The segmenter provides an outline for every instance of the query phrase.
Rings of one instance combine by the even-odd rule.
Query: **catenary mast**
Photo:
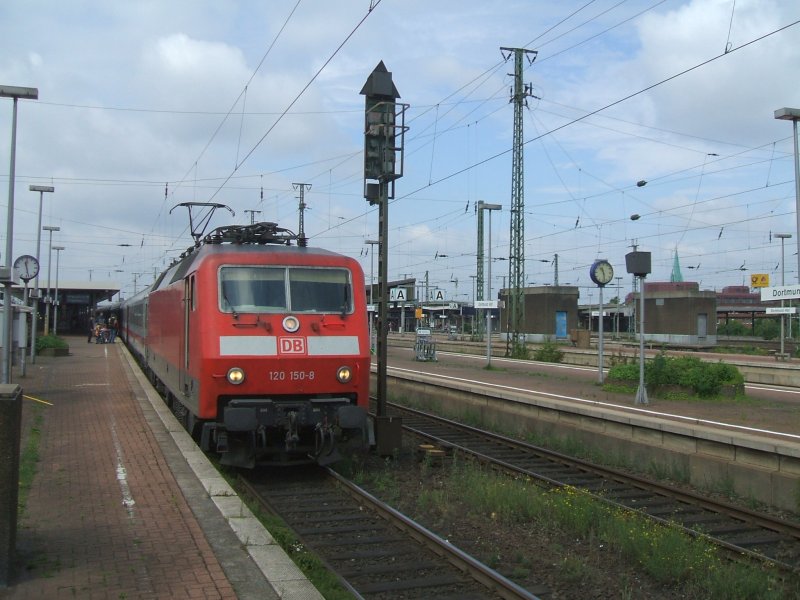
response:
[[[524,300],[523,293],[525,285],[524,252],[524,181],[523,140],[523,107],[527,105],[526,98],[532,95],[532,84],[523,84],[523,57],[528,57],[528,64],[532,64],[538,52],[521,48],[512,48],[500,47],[506,61],[514,55],[514,82],[511,100],[514,105],[514,123],[513,134],[512,177],[509,266],[509,277],[507,294],[508,304],[506,308],[507,322],[507,335],[506,356],[516,356],[524,354],[524,340],[522,333],[524,322]]]

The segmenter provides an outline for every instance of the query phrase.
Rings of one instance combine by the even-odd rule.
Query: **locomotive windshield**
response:
[[[219,303],[221,311],[234,313],[245,312],[267,313],[272,312],[338,313],[349,313],[353,311],[350,273],[347,269],[296,267],[253,266],[223,266],[219,273]]]

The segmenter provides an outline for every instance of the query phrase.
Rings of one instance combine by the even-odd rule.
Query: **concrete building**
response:
[[[534,343],[541,343],[548,340],[555,341],[565,341],[569,339],[570,330],[578,328],[578,305],[579,289],[574,286],[537,286],[524,288],[523,292],[524,302],[524,318],[523,331],[526,341]],[[500,330],[503,335],[508,332],[508,312],[507,308],[500,308]],[[501,289],[500,294],[500,300],[508,307],[508,289]]]
[[[678,345],[703,346],[716,345],[717,341],[716,325],[717,321],[717,293],[713,291],[700,291],[697,282],[644,282],[645,302],[645,325],[644,332],[646,341]],[[634,304],[637,314],[635,318],[638,324],[639,292],[626,297],[626,305]]]

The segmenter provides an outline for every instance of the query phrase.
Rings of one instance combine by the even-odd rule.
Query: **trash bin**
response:
[[[590,331],[585,329],[571,329],[570,332],[570,338],[572,343],[575,347],[588,349],[590,346]]]

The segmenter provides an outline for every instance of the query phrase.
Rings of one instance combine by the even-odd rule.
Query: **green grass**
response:
[[[41,428],[43,421],[43,406],[34,403],[30,408],[31,413],[30,428],[27,434],[27,441],[22,449],[20,456],[19,479],[18,510],[18,518],[21,519],[25,510],[28,496],[36,473],[39,460],[39,449],[41,434]]]
[[[69,348],[68,343],[60,337],[52,335],[45,336],[40,336],[36,338],[36,346],[37,352],[47,348],[53,348],[62,349]]]
[[[776,599],[800,592],[797,581],[785,581],[769,569],[729,562],[716,547],[703,539],[690,537],[675,527],[661,525],[634,513],[618,509],[574,488],[544,489],[523,478],[511,478],[457,459],[444,479],[442,488],[433,493],[419,494],[420,506],[435,507],[443,511],[459,510],[452,505],[454,497],[463,502],[467,511],[512,527],[532,521],[543,527],[554,527],[585,539],[598,539],[610,545],[625,558],[638,566],[657,582],[678,588],[689,596],[716,599]],[[558,566],[566,577],[580,578],[585,567],[581,558],[566,556]]]
[[[697,398],[702,399],[711,399],[719,397],[727,387],[735,390],[737,396],[744,397],[744,378],[735,366],[721,362],[713,363],[705,362],[694,356],[669,356],[662,352],[644,365],[644,383],[657,394],[663,388],[662,396],[672,393],[673,399],[686,400]],[[612,384],[632,386],[637,385],[640,377],[639,363],[614,364],[609,370],[608,378]],[[674,384],[683,390],[677,393],[669,391]]]

